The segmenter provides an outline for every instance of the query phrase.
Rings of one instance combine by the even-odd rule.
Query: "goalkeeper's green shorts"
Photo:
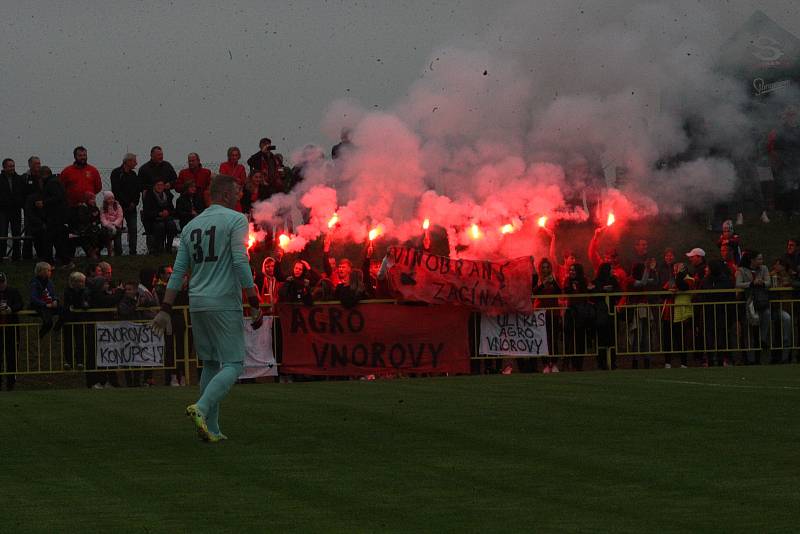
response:
[[[240,310],[234,311],[228,310],[226,311],[206,311],[190,312],[195,350],[199,360],[210,360],[225,363],[245,361],[245,345],[243,316]]]

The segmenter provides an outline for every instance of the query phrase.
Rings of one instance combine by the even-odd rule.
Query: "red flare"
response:
[[[547,216],[541,216],[538,220],[538,226],[545,229],[548,218]]]
[[[257,241],[257,237],[254,233],[250,232],[248,236],[248,239],[246,247],[248,251],[249,250],[255,245]]]
[[[472,224],[471,229],[471,235],[473,239],[479,239],[481,236],[480,230],[477,224]]]
[[[503,234],[507,234],[511,233],[515,230],[514,229],[513,225],[509,223],[504,225],[500,228],[500,233]]]
[[[328,222],[327,225],[329,229],[333,228],[338,222],[338,214],[336,213],[335,212]]]
[[[380,235],[380,232],[378,228],[374,228],[369,231],[368,236],[369,241],[374,241],[374,239]]]
[[[430,225],[430,220],[426,218],[423,222],[422,226],[423,230],[428,230]]]
[[[288,235],[282,234],[278,236],[278,244],[280,248],[285,250],[291,240]]]
[[[612,226],[616,221],[615,217],[613,213],[609,213],[606,224],[608,228],[609,227]]]

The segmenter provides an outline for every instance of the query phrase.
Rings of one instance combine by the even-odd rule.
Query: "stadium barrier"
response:
[[[501,343],[499,351],[486,351],[484,327],[488,318],[477,313],[471,314],[469,322],[469,359],[475,364],[508,360],[562,359],[575,362],[594,357],[597,367],[613,368],[618,358],[647,358],[658,356],[669,362],[672,356],[680,357],[682,364],[688,364],[688,356],[693,355],[695,365],[733,363],[736,358],[745,363],[762,362],[766,355],[774,362],[791,360],[800,348],[800,298],[790,288],[771,289],[768,308],[756,311],[758,318],[748,311],[747,293],[741,290],[698,290],[679,292],[590,293],[575,295],[541,295],[537,297],[558,305],[537,307],[538,318],[532,321],[515,313],[504,316],[500,330],[532,333],[546,343],[546,351],[504,351]],[[41,321],[32,310],[19,311],[17,323],[0,323],[0,375],[26,376],[30,375],[170,371],[181,370],[187,381],[192,381],[192,370],[200,367],[192,342],[190,315],[186,306],[176,306],[173,311],[174,335],[165,337],[163,353],[120,353],[137,330],[130,324],[144,326],[149,320],[118,321],[115,309],[72,310],[73,320],[40,338]],[[283,343],[279,317],[273,314],[275,334],[272,338],[272,347],[278,366],[282,365]],[[111,331],[106,340],[117,348],[101,354],[98,350],[98,327],[105,333]],[[362,301],[359,306],[393,303],[399,306],[395,301]],[[335,306],[339,303],[318,303],[322,306]]]

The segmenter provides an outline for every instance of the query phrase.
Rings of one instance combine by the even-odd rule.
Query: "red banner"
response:
[[[283,344],[283,357],[280,372],[310,375],[395,375],[401,373],[469,373],[468,310],[442,307],[412,306],[389,304],[362,304],[350,309],[337,305],[319,305],[310,307],[295,305],[279,305],[279,312]]]
[[[532,289],[533,261],[528,257],[499,262],[481,261],[437,256],[413,247],[390,247],[388,255],[390,287],[404,299],[437,304],[449,304],[462,306],[491,314],[514,312],[523,313],[532,313]]]

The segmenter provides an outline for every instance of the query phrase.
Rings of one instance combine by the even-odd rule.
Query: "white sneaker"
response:
[[[175,374],[171,376],[170,385],[172,387],[178,387],[181,385],[180,384]]]
[[[769,219],[766,211],[763,211],[761,215],[761,219],[762,223],[766,223],[765,224],[770,222],[770,219]]]
[[[743,214],[738,212],[736,220],[736,225],[739,226],[743,225],[744,223]]]
[[[104,389],[104,388],[103,384],[99,383],[95,383],[92,387],[92,389],[101,390],[99,389]]]
[[[685,369],[687,368],[687,366],[682,364],[680,367],[680,368]]]
[[[550,374],[552,371],[551,364],[550,366],[549,364],[545,366],[542,372],[544,374]]]
[[[116,387],[111,384],[111,383],[107,381],[104,385],[103,387],[106,389],[113,389]]]
[[[555,364],[553,364],[551,370],[552,373],[559,373],[560,371],[557,365]]]
[[[665,369],[670,369],[672,368],[671,364],[667,363],[665,363],[664,366]]]
[[[182,387],[186,387],[187,385],[187,383],[185,377],[182,376],[179,381],[180,386]]]

